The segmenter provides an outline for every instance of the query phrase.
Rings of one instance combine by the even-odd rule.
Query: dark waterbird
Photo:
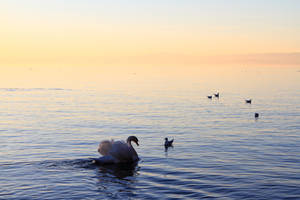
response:
[[[245,102],[249,104],[253,103],[252,102],[252,99],[246,99]]]
[[[212,96],[207,96],[208,99],[212,99]]]
[[[219,98],[219,92],[217,93],[216,93],[213,95],[217,98]]]
[[[259,113],[255,113],[254,117],[255,115],[255,118],[259,118]]]
[[[165,138],[165,142],[164,145],[167,149],[167,147],[172,147],[173,145],[173,143],[174,139],[173,139],[169,141],[168,138]]]

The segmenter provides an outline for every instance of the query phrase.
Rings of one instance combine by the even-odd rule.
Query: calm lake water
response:
[[[0,199],[199,199],[203,198],[214,199],[300,199],[300,72],[294,68],[281,70],[275,69],[239,71],[230,77],[221,78],[223,73],[216,76],[206,77],[205,82],[201,77],[170,82],[159,80],[152,80],[141,82],[131,82],[124,87],[72,89],[68,88],[0,88]],[[132,134],[139,138],[140,146],[135,147],[141,159],[136,167],[105,166],[97,166],[91,160],[98,157],[97,146],[102,139],[124,140]],[[174,147],[167,150],[163,147],[164,137],[175,138]],[[220,98],[209,100],[206,96],[220,91]],[[252,104],[245,104],[245,98],[252,98]],[[258,119],[253,118],[255,112],[261,113]]]

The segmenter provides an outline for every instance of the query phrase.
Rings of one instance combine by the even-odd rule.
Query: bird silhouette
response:
[[[174,139],[173,139],[169,141],[168,138],[165,138],[165,142],[164,145],[165,147],[169,147],[173,146],[173,143]]]
[[[245,102],[249,104],[253,103],[252,102],[252,99],[246,99]]]

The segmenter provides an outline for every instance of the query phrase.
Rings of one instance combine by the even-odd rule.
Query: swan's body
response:
[[[212,99],[212,96],[207,96],[208,99]]]
[[[165,147],[171,147],[173,144],[174,139],[173,139],[169,141],[168,138],[165,138],[165,144],[164,142]]]
[[[213,95],[216,96],[214,97],[219,98],[219,92]]]
[[[251,104],[252,100],[253,99],[246,99],[245,102]]]
[[[98,151],[103,156],[95,161],[101,164],[107,164],[128,163],[132,163],[136,162],[140,159],[139,158],[137,153],[131,144],[131,141],[135,142],[138,146],[138,140],[135,136],[132,136],[128,137],[127,142],[121,141],[105,140],[101,142],[100,142],[99,146]]]

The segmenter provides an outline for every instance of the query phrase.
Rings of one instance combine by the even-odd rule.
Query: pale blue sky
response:
[[[129,1],[121,0],[108,1],[90,0],[26,0],[0,0],[1,12],[7,12],[16,15],[21,14],[32,15],[37,14],[38,16],[49,15],[53,17],[62,15],[75,14],[79,15],[99,18],[104,17],[111,20],[116,19],[134,21],[146,21],[177,23],[191,22],[196,24],[203,21],[234,24],[252,23],[255,20],[261,20],[267,23],[278,24],[282,24],[286,23],[295,25],[299,25],[300,17],[300,1],[294,0],[205,0],[155,0],[149,1],[133,0]]]

